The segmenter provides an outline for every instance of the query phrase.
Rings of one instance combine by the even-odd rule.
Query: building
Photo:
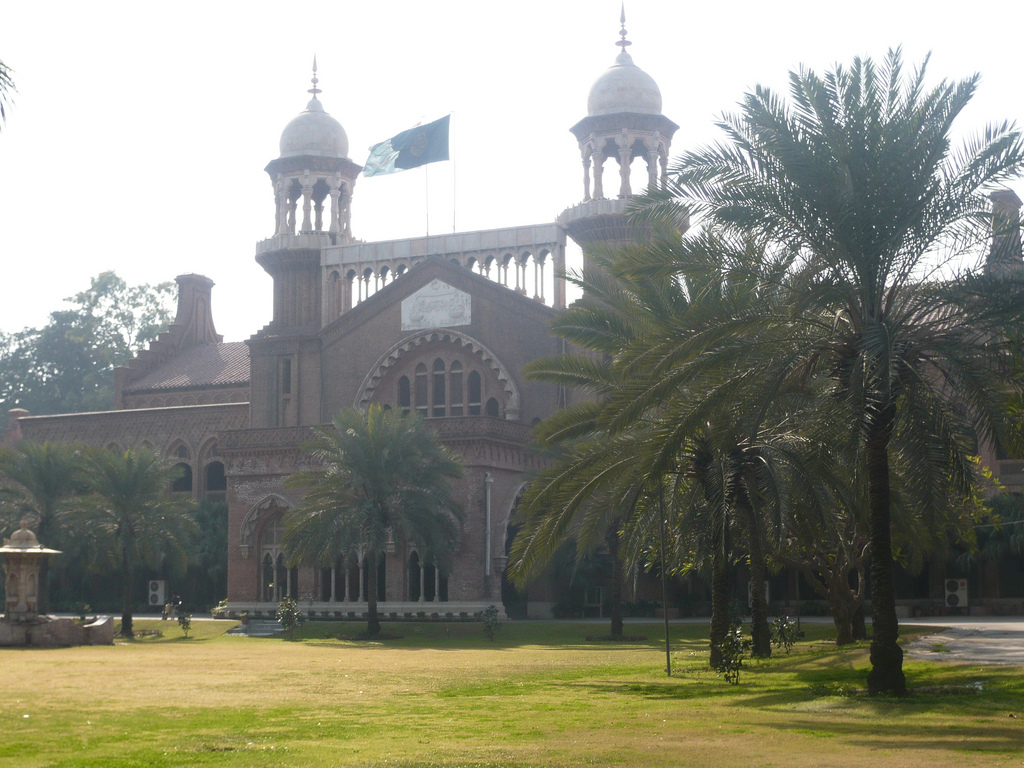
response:
[[[355,613],[366,598],[366,568],[378,567],[382,612],[474,612],[501,601],[512,510],[536,459],[529,449],[531,426],[565,404],[571,393],[522,378],[525,363],[563,348],[549,333],[550,322],[567,300],[564,281],[567,235],[584,244],[629,238],[622,211],[632,190],[630,171],[646,162],[645,182],[654,183],[665,174],[675,124],[661,113],[661,94],[654,80],[632,62],[623,26],[618,57],[590,90],[587,116],[571,129],[578,141],[584,169],[584,200],[551,223],[382,242],[363,242],[354,237],[350,211],[361,166],[349,158],[345,129],[324,109],[315,75],[307,108],[283,128],[279,156],[266,165],[276,206],[269,237],[256,245],[256,262],[273,278],[273,320],[244,342],[227,342],[215,331],[211,280],[195,274],[179,276],[175,323],[116,375],[115,411],[36,417],[12,410],[7,439],[64,440],[120,449],[143,444],[177,460],[184,472],[174,490],[227,500],[229,510],[228,597],[235,610],[267,611],[288,593],[325,615]],[[329,568],[287,568],[281,547],[282,517],[299,499],[283,481],[307,460],[301,449],[313,429],[344,407],[365,408],[372,403],[420,413],[465,462],[466,472],[457,489],[466,514],[459,547],[448,572],[421,558],[414,541],[394,540],[380,563],[340,562]],[[530,614],[546,615],[554,597],[531,600]],[[607,160],[618,162],[617,184],[605,184]]]
[[[471,613],[504,601],[533,617],[548,615],[557,597],[542,585],[530,589],[526,603],[503,587],[511,517],[518,497],[538,459],[529,450],[530,426],[567,404],[574,394],[522,378],[526,363],[564,348],[547,330],[556,312],[566,304],[566,286],[557,274],[565,269],[567,237],[584,247],[633,239],[623,211],[634,187],[631,171],[646,166],[645,185],[664,179],[676,124],[662,114],[661,94],[655,81],[632,62],[623,28],[615,63],[591,86],[586,116],[570,129],[578,142],[583,171],[582,198],[550,223],[382,242],[362,242],[355,237],[350,208],[361,169],[349,156],[345,129],[325,111],[315,80],[307,107],[283,129],[279,155],[266,166],[275,205],[268,238],[256,244],[256,262],[273,278],[272,321],[244,342],[225,342],[215,329],[211,281],[201,275],[180,275],[176,319],[167,332],[116,374],[115,411],[38,417],[12,410],[6,439],[65,440],[121,449],[140,444],[175,458],[184,470],[175,490],[228,501],[228,598],[233,609],[269,613],[284,594],[296,595],[308,609],[326,617],[360,613],[366,599],[366,568],[377,567],[382,613]],[[420,557],[415,541],[393,540],[380,562],[339,562],[328,568],[287,568],[281,542],[283,516],[299,499],[283,482],[308,460],[301,448],[313,429],[344,407],[366,408],[371,403],[420,413],[465,461],[466,473],[457,490],[466,513],[459,548],[447,572]],[[992,451],[985,457],[1011,490],[1024,490],[1024,464]],[[1022,269],[1019,237],[999,247],[998,269]],[[1018,216],[1020,201],[1009,192],[994,199],[999,211]],[[941,598],[941,575],[927,586],[932,597]]]

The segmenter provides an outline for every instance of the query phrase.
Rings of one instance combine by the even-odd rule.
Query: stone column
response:
[[[433,602],[440,602],[440,570],[439,566],[435,564],[435,585],[434,593]]]
[[[564,247],[556,243],[552,252],[554,276],[553,281],[554,292],[553,301],[553,307],[557,309],[565,308],[566,304],[566,286],[565,279],[559,275],[564,275],[565,271],[565,256]]]
[[[590,178],[591,156],[589,152],[586,152],[583,158],[584,179],[584,194],[583,201],[586,202],[591,200],[590,187]]]
[[[285,225],[286,227],[285,234],[295,235],[296,221],[297,200],[293,200],[286,198],[287,212]]]
[[[310,232],[312,229],[312,222],[311,218],[312,208],[312,185],[307,171],[302,188],[303,210],[303,219],[301,232]]]
[[[362,562],[360,562],[357,571],[357,588],[358,590],[355,602],[361,602],[363,599],[363,573]]]
[[[419,565],[419,576],[420,594],[418,597],[418,603],[425,603],[425,568],[422,562]]]
[[[274,232],[275,236],[285,234],[285,228],[287,220],[287,196],[284,187],[284,182],[279,174],[274,186],[275,198],[275,228]]]
[[[341,190],[337,175],[331,183],[329,190],[329,195],[331,202],[331,207],[329,233],[339,233],[341,216],[340,205],[340,200]]]
[[[594,165],[594,199],[600,199],[604,198],[603,183],[603,166],[605,158],[603,153],[599,153],[595,156]]]
[[[329,601],[333,603],[336,602],[336,569],[333,565],[330,570],[330,594]]]
[[[660,184],[663,188],[667,183],[668,155],[667,147],[663,147],[660,156]]]
[[[659,153],[655,150],[647,152],[648,186],[649,190],[653,191],[658,187]]]
[[[352,190],[350,185],[343,185],[341,197],[342,204],[341,210],[340,232],[347,237],[351,237],[351,210]]]
[[[620,163],[620,184],[619,197],[627,197],[631,195],[630,176],[630,164],[632,153],[631,147],[620,147],[619,153]]]
[[[344,591],[343,598],[342,602],[351,602],[350,575],[350,568],[346,567],[344,575]]]

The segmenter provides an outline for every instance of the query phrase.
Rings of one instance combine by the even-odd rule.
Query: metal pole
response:
[[[493,480],[489,472],[485,472],[485,576],[491,577],[491,488]]]
[[[667,676],[671,677],[670,641],[667,596],[667,583],[665,545],[665,529],[666,525],[664,508],[663,487],[661,478],[659,478],[659,501],[660,523],[661,553],[661,568],[665,642]]]

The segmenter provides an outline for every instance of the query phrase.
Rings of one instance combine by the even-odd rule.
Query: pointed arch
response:
[[[481,358],[493,371],[507,396],[505,414],[507,420],[518,421],[520,406],[520,396],[518,388],[508,369],[495,354],[479,341],[463,333],[453,330],[427,330],[408,336],[385,352],[371,368],[358,389],[354,406],[361,410],[366,410],[378,384],[387,372],[403,355],[421,345],[433,341],[444,341],[462,347]]]
[[[239,543],[243,550],[243,555],[248,556],[255,539],[255,535],[267,517],[285,512],[293,506],[291,501],[277,494],[268,494],[268,495],[249,509],[243,519],[241,526]]]

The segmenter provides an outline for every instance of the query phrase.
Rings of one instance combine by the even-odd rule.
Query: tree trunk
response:
[[[858,600],[854,609],[851,622],[851,626],[853,637],[855,641],[863,641],[868,639],[866,625],[865,606],[863,600]]]
[[[377,609],[378,593],[377,573],[378,569],[378,556],[375,550],[366,554],[367,568],[367,606],[368,618],[367,633],[371,638],[379,635],[381,628]]]
[[[869,695],[885,694],[900,696],[906,694],[906,679],[902,668],[903,652],[898,643],[898,621],[896,613],[891,532],[890,488],[888,447],[895,417],[895,407],[889,403],[869,427],[865,445],[868,477],[871,551],[870,557],[871,591],[873,614],[873,637],[870,649],[871,670],[867,679]]]
[[[714,669],[720,668],[722,663],[721,643],[725,640],[729,629],[729,617],[728,606],[731,593],[732,571],[728,562],[727,521],[723,520],[721,524],[716,526],[713,534],[712,575],[712,601],[710,635],[710,666]]]
[[[751,505],[741,500],[739,510],[746,520],[748,533],[750,601],[751,605],[752,638],[751,651],[754,657],[767,658],[771,656],[771,636],[768,618],[768,606],[765,598],[766,580],[766,569],[763,549],[757,517]]]
[[[828,598],[828,602],[836,631],[836,645],[841,646],[851,644],[855,641],[853,629],[853,621],[854,607],[851,602],[848,589],[843,593],[844,585],[835,583],[835,579],[830,579],[830,588]]]
[[[616,520],[615,527],[608,533],[607,540],[612,566],[612,571],[609,586],[609,600],[611,619],[610,633],[612,640],[621,640],[623,636],[623,608],[622,604],[623,582],[623,571],[619,553],[619,537]]]
[[[125,637],[134,637],[132,609],[133,601],[133,573],[129,561],[127,553],[123,551],[122,556],[122,622],[121,635]]]

